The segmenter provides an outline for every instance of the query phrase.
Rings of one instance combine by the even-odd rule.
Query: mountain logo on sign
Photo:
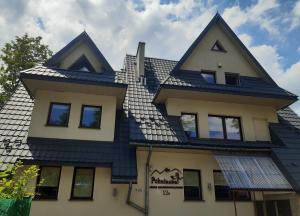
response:
[[[151,184],[155,184],[172,185],[176,185],[180,184],[182,179],[183,179],[182,175],[182,171],[176,168],[172,169],[168,168],[166,168],[160,171],[156,169],[151,174]]]

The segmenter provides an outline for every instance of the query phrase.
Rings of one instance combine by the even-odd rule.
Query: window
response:
[[[214,116],[210,116],[208,117],[209,129],[209,137],[211,138],[224,139],[223,121],[222,117]]]
[[[210,115],[208,118],[209,128],[209,136],[210,138],[219,139],[238,140],[242,140],[241,127],[240,118],[238,117],[234,117],[214,116]]]
[[[61,167],[47,166],[40,166],[38,178],[37,176],[37,182],[35,198],[38,199],[57,199],[59,184],[61,169]]]
[[[240,83],[239,74],[229,73],[225,73],[225,82],[227,85],[231,85],[238,86]]]
[[[188,201],[191,200],[202,200],[201,180],[200,170],[195,170],[185,169],[183,170],[184,186],[184,199]]]
[[[52,126],[58,126],[67,127],[68,125],[70,110],[71,105],[70,104],[58,103],[51,103],[50,106],[48,116],[47,125]]]
[[[214,179],[215,199],[219,201],[224,201],[228,200],[229,201],[233,200],[233,196],[237,201],[242,201],[251,200],[251,197],[249,192],[245,191],[231,191],[221,171],[214,170],[214,172],[213,170]]]
[[[220,41],[217,40],[212,47],[211,50],[221,52],[227,52],[224,48],[220,42]]]
[[[83,128],[94,128],[99,129],[100,127],[101,120],[102,108],[101,106],[93,106],[83,105],[82,108],[81,114],[80,127]]]
[[[95,168],[81,168],[75,167],[74,170],[73,182],[72,187],[71,199],[92,199],[93,197],[93,190],[94,182]]]
[[[265,201],[266,210],[266,214],[264,214],[264,202],[262,201],[256,201],[255,204],[256,215],[259,216],[292,216],[292,214],[289,200],[269,200]]]
[[[183,113],[181,115],[181,120],[183,128],[187,137],[190,138],[197,138],[198,136],[197,118],[197,114]]]
[[[201,74],[204,80],[208,83],[215,84],[216,82],[215,72],[201,72]]]

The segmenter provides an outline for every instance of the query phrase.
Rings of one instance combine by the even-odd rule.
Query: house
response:
[[[1,157],[2,169],[18,160],[22,160],[26,165],[37,164],[40,168],[40,174],[34,182],[36,195],[32,204],[31,216],[70,215],[76,216],[87,215],[120,215],[139,216],[181,215],[266,216],[300,216],[300,118],[288,107],[297,100],[297,96],[279,87],[247,49],[218,13],[178,61],[145,57],[145,43],[139,42],[136,55],[126,55],[123,69],[115,72],[85,31],[42,65],[20,72],[20,86],[0,112]]]

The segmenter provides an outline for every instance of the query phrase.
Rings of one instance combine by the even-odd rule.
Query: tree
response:
[[[2,171],[0,171],[0,199],[15,199],[19,200],[28,197],[34,197],[33,188],[31,185],[31,181],[38,176],[38,173],[39,169],[34,165],[30,166],[26,168],[23,165],[21,161],[17,161],[14,165],[9,166],[6,170]]]
[[[42,44],[42,37],[31,37],[26,33],[22,37],[16,36],[15,39],[10,42],[5,44],[1,51],[0,62],[2,62],[2,66],[0,68],[0,84],[2,88],[0,92],[3,91],[0,95],[0,107],[11,95],[15,90],[18,84],[19,79],[18,78],[20,71],[34,67],[38,64],[43,63],[52,55],[52,52],[47,45]]]

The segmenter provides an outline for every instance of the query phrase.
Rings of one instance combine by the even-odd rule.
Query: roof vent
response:
[[[137,81],[140,80],[140,77],[144,77],[145,72],[144,74],[145,68],[144,70],[145,63],[144,65],[145,51],[145,43],[143,42],[139,42],[136,56],[136,63],[137,61],[136,68],[136,79]]]

